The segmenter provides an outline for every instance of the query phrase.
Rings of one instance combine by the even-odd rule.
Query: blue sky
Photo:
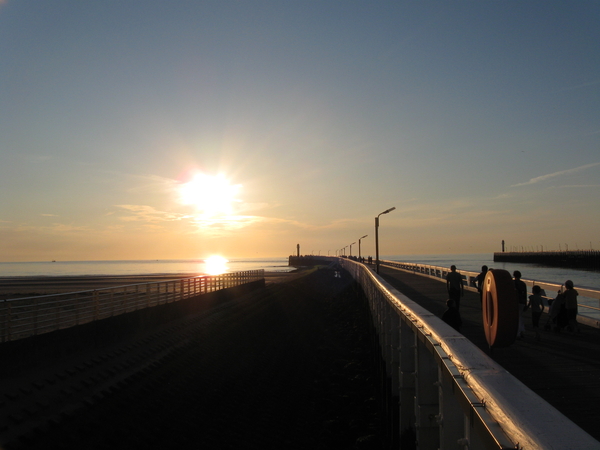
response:
[[[380,218],[381,254],[480,253],[498,251],[503,238],[508,248],[600,249],[600,45],[600,3],[593,1],[374,2],[358,1],[104,1],[100,2],[0,0],[0,261],[201,258],[217,253],[228,257],[289,255],[299,242],[302,253],[332,254],[363,236],[362,254],[374,254],[374,216],[395,205],[396,210]],[[181,189],[200,172],[215,181],[198,194],[198,203],[181,201]],[[209,213],[205,210],[207,197],[228,207]]]

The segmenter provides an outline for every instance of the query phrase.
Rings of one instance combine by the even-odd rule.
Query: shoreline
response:
[[[189,273],[191,274],[163,274],[141,275],[84,275],[62,276],[34,276],[0,277],[0,300],[48,295],[72,292],[77,292],[108,288],[129,285],[153,283],[197,277],[206,275],[204,274]],[[283,282],[289,280],[295,274],[303,270],[296,270],[284,272],[265,271],[265,283],[270,284]]]

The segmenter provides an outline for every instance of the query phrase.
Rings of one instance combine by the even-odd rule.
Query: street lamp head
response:
[[[386,214],[396,209],[397,208],[393,207],[389,209],[382,213],[382,214]]]
[[[368,235],[365,235],[360,238],[361,239],[366,238]]]

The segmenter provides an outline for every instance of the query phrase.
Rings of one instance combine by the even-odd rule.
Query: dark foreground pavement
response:
[[[20,368],[17,374],[5,369],[2,381],[6,388],[0,400],[0,447],[4,449],[149,449],[194,448],[217,449],[373,449],[382,447],[377,375],[366,307],[349,277],[334,278],[334,271],[322,269],[284,283],[274,284],[169,321],[121,342],[108,345],[96,342],[90,350],[45,362],[42,367]]]

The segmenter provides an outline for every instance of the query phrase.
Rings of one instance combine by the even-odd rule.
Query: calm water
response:
[[[450,267],[452,264],[456,265],[458,271],[464,270],[467,271],[480,272],[481,266],[486,264],[489,268],[504,269],[511,273],[515,270],[520,270],[524,279],[534,280],[562,284],[568,279],[572,280],[576,286],[600,290],[600,272],[567,269],[552,267],[548,267],[532,264],[522,264],[495,262],[493,260],[493,254],[462,254],[460,255],[395,255],[382,257],[382,259],[404,262],[411,262],[423,264],[428,264],[446,267]]]
[[[209,269],[203,260],[154,260],[110,261],[75,261],[0,263],[0,277],[34,276],[136,275],[171,274],[184,274],[199,275],[208,273]],[[515,270],[521,270],[524,279],[543,281],[560,284],[569,279],[575,282],[575,287],[584,287],[600,291],[600,272],[596,272],[545,267],[532,264],[494,263],[492,254],[461,254],[457,255],[400,255],[382,256],[381,259],[405,262],[410,262],[448,267],[455,263],[458,270],[479,272],[482,265],[494,268],[505,269],[511,273]],[[285,272],[295,269],[288,266],[288,256],[278,258],[231,258],[226,266],[226,272],[232,272],[261,269],[270,272]],[[600,301],[596,299],[589,299],[580,296],[580,303],[599,308]]]
[[[96,275],[141,275],[164,274],[206,274],[208,271],[204,260],[134,260],[130,261],[72,261],[0,263],[0,277],[29,276],[73,276]],[[226,272],[232,272],[261,269],[271,272],[286,272],[292,270],[288,265],[288,257],[282,258],[257,258],[251,259],[233,258],[227,263]]]
[[[73,261],[0,263],[0,277],[27,276],[61,276],[84,275],[138,275],[161,274],[206,274],[207,270],[203,259],[194,260],[143,260],[121,261]],[[572,279],[577,286],[600,290],[600,272],[595,272],[546,267],[530,264],[494,263],[492,254],[460,254],[458,255],[400,255],[382,256],[382,259],[436,265],[446,267],[455,264],[458,270],[479,272],[482,265],[494,268],[500,268],[512,272],[517,269],[521,271],[524,278],[561,284],[568,279]],[[284,272],[292,270],[288,265],[288,256],[271,258],[230,258],[226,268],[228,272],[261,269],[273,272]]]

